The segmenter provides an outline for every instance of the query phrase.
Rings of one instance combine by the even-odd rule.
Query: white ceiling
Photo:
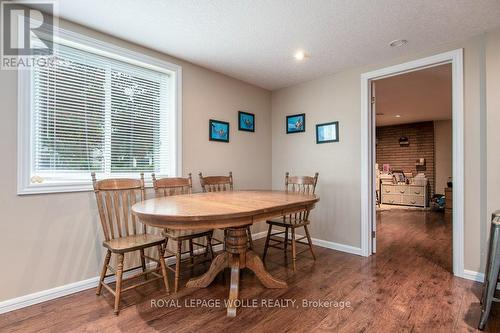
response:
[[[378,62],[422,50],[438,44],[462,40],[500,25],[500,0],[416,0],[412,1],[392,0],[237,0],[217,0],[207,1],[185,0],[87,0],[83,1],[59,0],[59,10],[62,17],[89,27],[186,60],[245,81],[271,90],[289,86],[350,67]],[[312,56],[303,63],[297,63],[293,57],[294,51],[302,48]],[[390,48],[387,43],[398,38],[408,39],[408,45],[402,48]]]
[[[381,126],[439,120],[448,120],[452,118],[452,81],[451,64],[446,64],[399,75],[375,81],[376,109],[376,122],[377,126]]]

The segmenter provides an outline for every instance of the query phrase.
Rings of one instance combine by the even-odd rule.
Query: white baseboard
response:
[[[98,276],[76,282],[53,288],[30,294],[15,298],[0,302],[0,314],[37,304],[43,302],[58,298],[82,291],[93,288],[96,288],[98,284],[99,278]],[[123,277],[126,278],[134,274],[138,273],[141,269],[136,269],[123,274]],[[115,280],[114,276],[106,278],[105,282],[110,283]]]
[[[0,302],[0,314],[8,312],[50,300],[96,287],[100,277],[94,277],[88,279],[41,291]]]
[[[40,303],[65,296],[89,289],[96,288],[99,280],[99,276],[98,276],[76,282],[53,288],[18,297],[0,302],[0,314],[12,311]],[[123,277],[126,278],[140,272],[140,267],[138,269],[123,273]],[[105,282],[110,283],[115,281],[114,276],[106,278]],[[168,265],[174,264],[175,258],[172,257],[167,260]],[[213,246],[214,251],[222,250],[222,245]],[[150,268],[157,263],[151,262],[148,263],[148,268]],[[200,253],[204,249],[197,249],[194,253]],[[186,257],[188,253],[183,256]]]
[[[315,245],[322,247],[339,251],[343,252],[357,255],[362,256],[362,252],[361,248],[329,241],[324,240],[315,238],[311,238],[312,243]],[[296,238],[300,238],[304,237],[304,235],[298,234],[296,234]],[[288,236],[290,240],[291,238],[291,234],[289,231],[289,235]],[[262,236],[265,237],[266,235]],[[267,234],[267,232],[264,233]]]
[[[18,297],[0,302],[0,314],[12,311],[40,303],[65,296],[96,287],[100,278],[97,276],[91,278],[38,292]],[[312,240],[314,245],[349,253],[361,255],[361,250],[362,249],[350,246],[322,240],[313,238]],[[252,234],[252,238],[256,240],[267,236],[267,231],[264,231]],[[129,271],[124,274],[124,278],[130,276],[139,272],[139,268],[138,270]],[[222,245],[214,246],[214,250],[217,251],[222,250]],[[174,263],[175,258],[169,258],[167,262],[169,265]],[[109,283],[114,281],[114,277],[111,277],[105,280]],[[194,252],[200,252],[204,249],[199,249]],[[150,264],[154,264],[152,261]]]
[[[357,255],[361,256],[362,254],[362,249],[358,247],[354,247],[349,245],[342,244],[329,241],[322,240],[320,239],[312,238],[312,243],[315,245],[339,251]]]
[[[464,268],[463,275],[459,277],[461,277],[466,279],[475,281],[480,282],[484,282],[484,273],[474,271],[465,269]]]
[[[464,271],[461,277],[466,279],[482,283],[484,282],[485,274],[483,273],[464,269]],[[500,283],[497,283],[496,289],[498,290],[496,291],[500,290]]]

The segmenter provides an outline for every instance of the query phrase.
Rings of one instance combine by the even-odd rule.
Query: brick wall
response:
[[[420,123],[386,126],[376,128],[376,136],[377,140],[376,149],[376,160],[381,170],[384,164],[390,164],[392,169],[401,169],[405,171],[412,171],[414,175],[418,172],[424,172],[429,182],[429,191],[432,196],[435,192],[435,172],[434,137],[434,126],[433,122],[420,122]],[[409,146],[400,147],[399,140],[400,136],[405,136],[409,138]],[[416,167],[416,161],[420,158],[425,158],[427,164],[423,167]]]

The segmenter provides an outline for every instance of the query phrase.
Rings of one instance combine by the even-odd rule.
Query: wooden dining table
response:
[[[267,219],[313,209],[320,197],[310,194],[300,194],[283,191],[224,191],[220,192],[210,192],[154,198],[137,203],[132,207],[132,211],[142,223],[154,227],[180,230],[225,229],[225,250],[214,258],[207,272],[200,276],[189,280],[186,286],[194,288],[208,287],[218,274],[228,266],[231,271],[231,276],[227,312],[227,316],[232,317],[236,316],[239,289],[240,269],[247,268],[253,271],[263,285],[268,288],[287,288],[286,282],[276,278],[267,272],[260,257],[252,250],[247,248],[247,226]]]

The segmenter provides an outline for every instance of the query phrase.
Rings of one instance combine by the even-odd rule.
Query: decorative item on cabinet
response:
[[[393,172],[392,173],[396,182],[396,183],[401,184],[405,184],[406,182],[406,178],[405,174],[403,170],[393,170]]]
[[[416,164],[414,165],[419,166],[425,166],[426,162],[425,158],[419,158],[416,162]]]
[[[450,188],[454,187],[453,186],[452,177],[448,177],[447,186]]]

